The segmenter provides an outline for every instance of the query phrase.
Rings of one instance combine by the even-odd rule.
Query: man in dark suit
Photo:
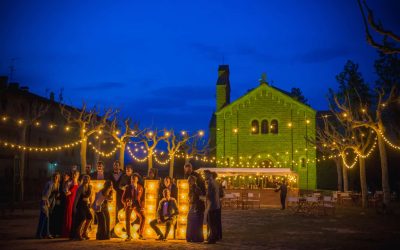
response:
[[[125,172],[126,173],[122,174],[121,179],[119,184],[119,188],[122,190],[125,190],[131,183],[131,177],[134,173],[135,174],[139,176],[139,184],[144,185],[142,177],[138,173],[134,172],[133,167],[131,164],[127,164],[125,167]]]
[[[90,173],[91,180],[105,180],[106,178],[106,176],[104,170],[104,165],[102,161],[98,161],[97,164],[96,171],[91,174]]]
[[[121,200],[125,207],[126,229],[128,236],[129,237],[125,240],[129,242],[132,238],[130,230],[131,222],[130,224],[130,219],[132,211],[134,211],[139,219],[140,226],[138,231],[139,239],[144,240],[143,233],[145,223],[144,208],[144,190],[143,186],[139,184],[139,175],[133,174],[131,178],[131,184],[124,191]]]
[[[193,168],[191,164],[190,163],[186,163],[184,166],[184,176],[186,180],[189,176],[193,176],[196,177],[196,184],[200,189],[202,191],[202,195],[205,195],[206,193],[206,187],[205,182],[201,175],[193,170]]]
[[[284,179],[281,185],[275,190],[276,192],[280,191],[280,196],[281,206],[282,206],[281,210],[284,210],[285,208],[286,199],[287,193],[287,183],[285,179]]]
[[[159,191],[159,200],[160,200],[164,197],[163,194],[163,190],[166,188],[170,190],[170,196],[175,199],[177,199],[178,191],[177,187],[172,181],[171,177],[168,176],[164,178],[163,182],[160,186]]]
[[[205,170],[204,172],[207,185],[206,201],[207,221],[207,227],[208,231],[207,240],[206,244],[215,244],[220,237],[218,229],[219,225],[218,224],[218,209],[221,209],[220,202],[220,196],[219,189],[218,185],[214,179],[212,174],[210,170]]]
[[[167,239],[171,226],[174,226],[176,222],[177,216],[179,213],[176,200],[175,199],[171,197],[170,190],[167,188],[163,190],[163,195],[164,197],[159,203],[157,211],[157,219],[150,221],[150,225],[154,231],[155,231],[158,236],[157,240],[161,240],[165,241]],[[164,236],[161,231],[157,226],[157,224],[165,224],[166,226],[166,230]]]
[[[116,192],[116,208],[117,214],[119,210],[123,208],[123,205],[121,200],[123,192],[123,190],[119,187],[123,174],[120,168],[120,164],[119,161],[115,161],[113,165],[113,172],[108,175],[107,179],[111,181],[113,185],[112,185]]]

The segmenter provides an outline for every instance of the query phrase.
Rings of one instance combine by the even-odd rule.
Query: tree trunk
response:
[[[169,169],[169,175],[172,179],[173,178],[174,172],[174,155],[172,155],[170,156]]]
[[[338,191],[342,191],[343,183],[342,169],[342,165],[341,163],[342,159],[341,158],[337,158],[336,157],[335,162],[337,169],[337,189]]]
[[[387,155],[386,150],[385,143],[382,137],[378,132],[377,134],[378,140],[378,144],[380,156],[382,177],[382,181],[383,201],[386,207],[390,205],[390,195],[389,176],[388,172]]]
[[[25,172],[25,158],[26,154],[24,149],[20,153],[20,161],[19,172],[20,196],[20,201],[24,201],[24,190]],[[26,138],[27,126],[23,126],[21,129],[20,138],[20,144],[25,145],[26,145]]]
[[[83,137],[80,149],[81,166],[81,174],[86,174],[86,167],[87,163],[86,159],[87,143],[87,139]]]
[[[126,144],[125,142],[121,142],[119,152],[119,160],[120,166],[123,170],[124,168],[124,162],[125,152]]]
[[[367,196],[367,191],[368,193],[367,186],[366,174],[365,165],[365,160],[361,157],[359,157],[360,175],[361,194],[362,202],[362,207],[365,208],[367,207],[367,201],[368,203]]]
[[[345,192],[349,191],[348,182],[348,170],[346,166],[344,165],[342,161],[340,161],[341,166],[342,166],[343,182],[343,191]]]
[[[100,153],[93,151],[93,161],[92,165],[95,166],[97,166],[97,162],[100,161],[100,157],[101,157]],[[101,137],[96,141],[95,142],[95,146],[100,152],[101,150],[101,145],[102,137]],[[107,171],[106,168],[105,171]]]
[[[153,168],[153,152],[150,148],[148,151],[148,171]]]

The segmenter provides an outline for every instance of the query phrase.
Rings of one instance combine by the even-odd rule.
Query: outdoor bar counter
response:
[[[226,207],[242,208],[253,207],[280,207],[280,192],[276,192],[276,189],[284,179],[289,183],[287,196],[296,197],[299,195],[299,191],[297,183],[298,179],[298,175],[289,168],[201,168],[197,170],[197,172],[201,173],[205,170],[209,170],[217,173],[219,181],[224,188],[225,196],[223,200],[223,205]]]

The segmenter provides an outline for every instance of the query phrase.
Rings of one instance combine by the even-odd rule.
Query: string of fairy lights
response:
[[[190,156],[182,152],[178,152],[172,155],[163,151],[158,152],[155,149],[152,156],[159,165],[167,165],[171,160],[171,156],[182,160],[182,158],[205,162],[216,162],[217,164],[232,167],[261,167],[271,167],[271,165],[263,161],[261,163],[254,159],[254,156],[239,156],[239,160],[237,157],[225,157],[218,160],[214,157],[200,156]],[[14,143],[0,138],[0,146],[7,148],[24,151],[37,152],[55,152],[63,150],[68,150],[81,144],[88,138],[77,140],[61,145],[49,146],[45,147],[22,145],[23,144]],[[366,159],[373,153],[376,148],[377,142],[377,138],[375,138],[374,142],[369,151],[365,155],[355,150],[355,156],[351,164],[348,164],[346,157],[349,153],[340,153],[313,159],[306,159],[306,163],[313,163],[331,159],[341,157],[344,165],[348,168],[353,168],[358,161],[359,157]],[[112,157],[121,147],[120,143],[112,140],[102,140],[103,145],[109,143],[114,146],[108,151],[103,151],[92,142],[88,142],[89,148],[103,157]],[[126,148],[129,154],[136,162],[144,162],[148,160],[149,154],[142,144],[139,148],[136,142],[133,151],[128,145]],[[36,127],[47,127],[50,131],[62,126],[49,122],[47,123],[37,120],[29,123]],[[18,126],[22,126],[24,123],[29,122],[22,119],[15,119],[3,114],[0,119],[4,123],[14,122]],[[387,145],[396,150],[400,150],[400,145],[396,145],[387,138],[381,130],[377,131]],[[293,160],[277,160],[273,166],[280,167],[293,163],[296,167],[299,163]],[[289,158],[289,151],[288,151],[266,155],[269,156],[273,155],[277,158]],[[65,132],[71,131],[74,127],[66,125],[64,127]],[[297,154],[302,153],[302,149],[297,149],[292,153]],[[134,154],[137,153],[145,155],[141,158]],[[100,139],[99,135],[94,135],[95,139]],[[101,135],[101,130],[97,133]],[[306,147],[304,151],[309,150]],[[201,135],[205,135],[203,131]],[[256,158],[260,158],[259,154]]]

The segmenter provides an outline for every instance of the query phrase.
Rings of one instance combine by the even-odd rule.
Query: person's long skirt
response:
[[[203,242],[204,240],[203,231],[203,227],[204,213],[202,212],[189,212],[188,215],[187,221],[186,240],[189,242]]]
[[[72,229],[74,225],[73,218],[74,220],[73,207],[75,198],[78,185],[74,185],[70,190],[71,194],[70,195],[66,197],[64,214],[62,232],[62,236],[65,237],[69,237],[74,233],[71,233]]]
[[[42,205],[41,207],[39,220],[36,233],[36,238],[42,238],[50,236],[49,227],[49,209]]]
[[[97,229],[96,238],[98,240],[106,240],[110,239],[110,217],[108,209],[105,209],[101,208],[103,209],[100,212],[96,212],[96,216],[98,225]]]
[[[207,213],[207,231],[208,229],[207,236],[207,241],[210,242],[214,242],[214,243],[219,239],[218,226],[218,210],[216,209],[214,210],[209,210]]]
[[[49,216],[50,232],[51,235],[56,236],[60,236],[62,233],[62,229],[64,214],[64,207],[60,204],[56,204],[52,212]]]

